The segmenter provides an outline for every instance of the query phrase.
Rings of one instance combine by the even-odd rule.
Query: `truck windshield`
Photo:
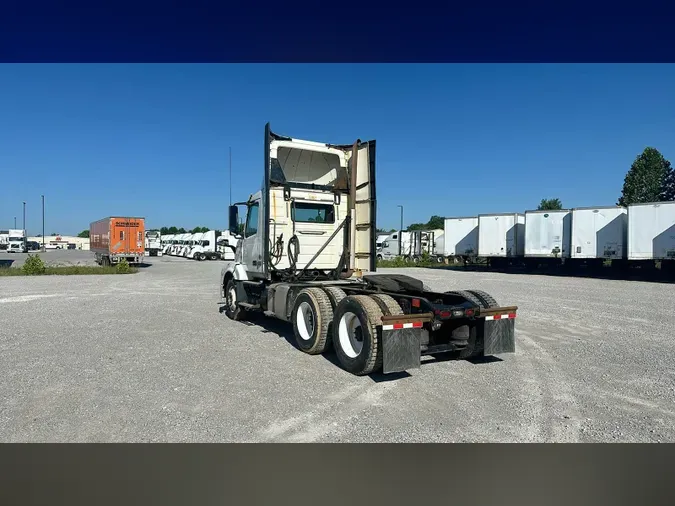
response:
[[[334,208],[332,204],[296,202],[292,208],[292,217],[293,221],[298,222],[331,223],[335,223]]]
[[[23,237],[11,236],[9,237],[9,241],[16,242],[21,242],[23,241]]]

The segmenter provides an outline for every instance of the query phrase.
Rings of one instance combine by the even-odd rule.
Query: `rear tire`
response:
[[[486,309],[489,308],[499,307],[498,302],[490,295],[486,292],[479,290],[467,290],[477,297],[483,303],[482,307]]]
[[[343,369],[355,375],[366,375],[381,369],[382,365],[382,352],[377,327],[381,322],[383,312],[375,301],[366,295],[358,295],[345,297],[338,305],[334,314],[333,327],[335,331],[333,342],[338,359]]]
[[[404,315],[403,311],[398,302],[392,297],[388,295],[384,294],[375,294],[369,296],[377,303],[384,315],[390,316],[393,315]]]
[[[478,339],[478,325],[483,325],[484,321],[470,327],[470,332],[466,347],[458,352],[457,358],[464,359],[474,358],[483,355],[484,347],[484,343],[483,339]],[[491,296],[485,292],[478,290],[467,290],[463,291],[451,291],[445,293],[451,293],[459,295],[474,303],[483,309],[487,309],[491,307],[498,307],[497,301]]]
[[[333,318],[333,312],[330,299],[326,293],[319,288],[307,288],[300,291],[295,301],[291,317],[293,326],[294,334],[297,345],[300,350],[311,355],[322,354],[330,344],[329,326]]]

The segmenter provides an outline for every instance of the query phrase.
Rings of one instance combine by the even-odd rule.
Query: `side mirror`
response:
[[[239,232],[238,227],[239,222],[238,215],[238,206],[234,205],[229,206],[229,230],[230,234],[234,235],[238,235]]]

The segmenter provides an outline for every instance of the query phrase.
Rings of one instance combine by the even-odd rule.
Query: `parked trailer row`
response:
[[[659,203],[635,204],[626,207],[587,207],[562,210],[528,211],[524,213],[494,214],[446,219],[444,235],[446,256],[453,260],[459,258],[469,262],[479,259],[487,260],[494,267],[517,263],[522,263],[531,265],[545,263],[562,263],[599,265],[609,260],[614,265],[624,267],[641,263],[648,266],[653,265],[655,261],[666,262],[675,260],[675,202],[657,202]]]

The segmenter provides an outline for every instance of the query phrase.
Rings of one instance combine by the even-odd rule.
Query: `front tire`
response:
[[[331,302],[327,294],[319,288],[307,288],[300,291],[295,301],[292,316],[292,322],[296,344],[300,350],[311,355],[322,354],[330,345],[330,337],[329,333],[331,321],[333,320],[333,312]]]
[[[382,357],[381,344],[376,326],[381,323],[382,311],[377,303],[370,297],[363,295],[345,297],[338,305],[335,312],[333,322],[334,334],[333,343],[340,364],[347,371],[358,376],[370,374],[381,369],[382,365]]]
[[[246,319],[246,310],[238,305],[236,290],[236,285],[234,279],[230,278],[226,283],[224,296],[226,300],[225,311],[226,315],[232,320],[239,321]]]

